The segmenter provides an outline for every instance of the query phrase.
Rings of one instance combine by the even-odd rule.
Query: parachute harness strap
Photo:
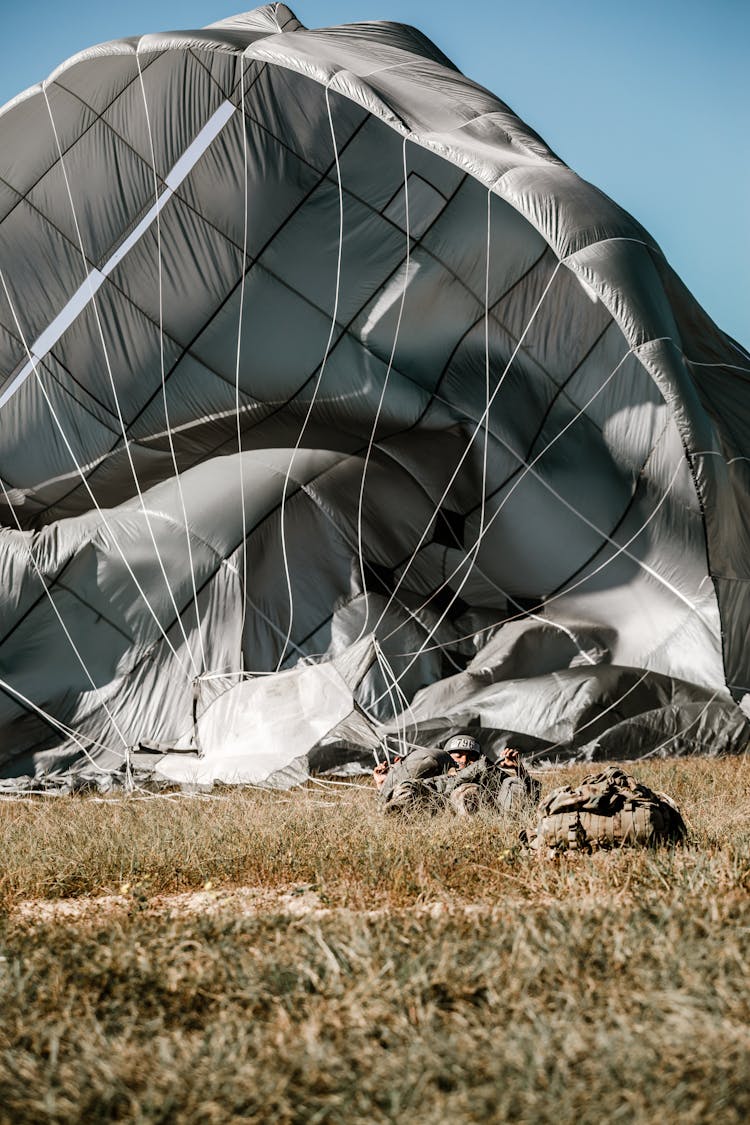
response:
[[[338,148],[330,105],[330,84],[335,75],[328,80],[325,89],[325,102],[333,147],[337,177],[339,205],[339,222],[335,293],[334,303],[327,343],[304,420],[290,457],[283,484],[280,517],[280,527],[283,563],[288,596],[289,612],[289,623],[285,639],[276,668],[278,672],[284,661],[291,638],[294,616],[294,603],[286,541],[285,522],[285,511],[289,485],[295,460],[310,419],[323,378],[331,349],[337,320],[340,294],[341,271],[343,236],[343,195]]]
[[[89,279],[90,296],[119,422],[126,454],[138,495],[140,504],[155,552],[195,674],[197,670],[174,596],[156,541],[150,519],[145,507],[142,493],[133,461],[124,421],[98,309],[98,304],[88,272],[85,252],[59,136],[46,89],[46,84],[42,84],[42,89],[55,140],[68,198],[71,208],[79,249],[86,274]],[[34,374],[52,412],[62,436],[90,496],[98,511],[104,516],[97,502],[50,402],[34,364]],[[151,613],[173,654],[185,671],[186,676],[190,678],[189,673],[178,656],[143,590],[124,557],[113,534],[113,540]],[[24,340],[29,359],[33,361],[27,345]],[[14,320],[18,322],[14,312]]]
[[[198,599],[191,539],[182,485],[174,445],[167,398],[163,330],[163,277],[160,209],[158,206],[159,196],[153,136],[138,46],[135,55],[146,122],[153,176],[154,200],[157,205],[156,218],[158,291],[160,369],[162,391],[162,397],[171,459],[183,518],[198,636],[201,655],[202,670],[206,670],[206,658]],[[183,635],[190,651],[184,628]],[[175,604],[175,609],[180,617]]]

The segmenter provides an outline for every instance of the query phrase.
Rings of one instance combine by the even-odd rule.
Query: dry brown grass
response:
[[[750,760],[654,762],[635,767],[638,777],[676,797],[692,826],[690,843],[677,849],[629,850],[545,862],[523,856],[516,846],[518,823],[491,817],[399,822],[381,816],[369,789],[312,790],[289,794],[238,792],[213,800],[95,802],[84,798],[0,805],[2,936],[0,1036],[0,1119],[7,1121],[169,1121],[380,1122],[509,1121],[742,1122],[750,1116],[750,991]],[[545,777],[545,789],[587,772],[579,768]]]

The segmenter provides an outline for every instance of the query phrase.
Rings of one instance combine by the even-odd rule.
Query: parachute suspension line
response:
[[[529,463],[523,462],[524,468],[499,504],[496,510],[487,522],[486,526],[480,532],[472,550],[480,544],[481,540],[488,531],[513,493],[528,473],[533,471],[534,466],[565,433],[569,429],[582,417],[596,398],[608,385],[634,350],[630,348],[606,378],[588,400]],[[442,584],[430,597],[435,596],[448,586],[464,564],[465,560],[462,560],[447,577]],[[415,612],[419,613],[429,604],[429,600],[421,605]],[[385,637],[387,641],[400,626]],[[524,610],[523,615],[528,616],[530,611]],[[546,619],[544,623],[555,624]],[[505,620],[511,621],[515,618],[511,617]]]
[[[191,539],[180,473],[178,468],[169,413],[166,385],[163,321],[163,276],[161,226],[158,183],[152,129],[141,65],[137,46],[135,55],[146,122],[152,168],[156,217],[159,329],[160,372],[162,389],[162,395],[170,454],[184,523],[187,552],[201,658],[201,670],[206,671],[206,657],[198,598]],[[189,644],[188,649],[191,653],[191,661],[195,667]],[[183,635],[188,645],[187,638],[183,628]],[[175,604],[175,609],[179,619],[180,615]]]
[[[96,684],[82,655],[75,643],[59,611],[36,559],[34,552],[26,539],[25,534],[9,497],[5,483],[0,476],[0,487],[18,530],[24,538],[24,545],[47,598],[84,673],[116,732],[127,752],[128,748],[128,743],[107,704],[100,689]]]
[[[400,685],[399,680],[379,643],[375,640],[375,649],[386,683],[390,682],[392,688],[396,693],[401,702],[401,713],[404,717],[403,738],[404,745],[409,745],[407,734],[406,714],[410,716],[415,735],[418,729],[418,723],[410,702]]]
[[[699,713],[690,723],[645,754],[638,761],[654,757],[667,746],[674,741],[681,737],[698,724],[709,707],[720,693],[720,690],[716,690],[706,703]]]
[[[453,486],[480,430],[484,425],[489,415],[489,411],[502,386],[507,375],[557,275],[562,263],[558,261],[537,303],[530,316],[496,385],[489,398],[481,417],[475,425],[465,449],[458,462],[421,535],[389,598],[374,627],[375,632],[382,622],[397,592],[414,562],[428,534],[433,521]],[[435,632],[432,628],[430,636]]]
[[[539,603],[529,611],[525,610],[514,615],[500,619],[487,629],[503,625],[528,616],[530,612],[545,608],[560,598],[572,592],[604,570],[622,553],[627,553],[627,547],[639,537],[654,518],[670,494],[683,464],[678,465],[665,491],[651,513],[629,538],[624,545],[618,545],[613,542],[617,549],[612,555],[593,570],[588,572],[582,577],[570,585],[562,589],[544,601]],[[473,632],[454,639],[454,643],[469,640],[476,636],[477,630]],[[432,651],[442,648],[441,644],[422,651]]]
[[[619,706],[621,702],[636,690],[653,671],[647,668],[635,683],[634,683],[603,710],[599,712],[575,730],[576,737],[585,729],[598,722],[607,714]],[[541,758],[545,758],[553,751],[568,744],[569,740],[561,740],[553,744],[524,757],[525,762],[532,762]]]
[[[535,320],[536,316],[543,304],[546,296],[549,292],[553,281],[558,276],[558,272],[562,263],[559,260],[553,269],[549,280],[544,287],[542,295],[537,302],[524,328],[523,332],[519,335],[512,353],[505,367],[498,380],[495,388],[492,393],[487,396],[487,400],[485,408],[471,433],[467,446],[461,455],[458,464],[453,471],[450,479],[446,485],[440,498],[435,505],[433,513],[427,521],[425,528],[406,564],[394,588],[385,607],[382,611],[374,629],[378,630],[378,625],[382,622],[400,586],[422,547],[433,520],[435,516],[442,506],[461,470],[463,463],[467,458],[481,426],[485,426],[485,433],[488,434],[489,418],[490,407],[493,405],[501,387],[504,383],[508,372],[512,366],[518,352],[521,348],[527,334]],[[427,631],[427,635],[417,652],[417,656],[423,652],[444,619],[445,613],[442,613],[439,621],[429,629]],[[386,638],[390,637],[402,627],[399,624],[398,627],[390,632]],[[484,505],[484,494],[487,487],[482,487],[482,505]],[[408,665],[399,675],[404,676],[411,665]],[[459,595],[467,576],[471,569],[470,565],[468,572],[463,581],[459,590]],[[452,599],[448,609],[454,603],[456,594]],[[463,562],[470,561],[469,555]],[[437,645],[436,648],[442,648],[442,645]],[[488,228],[488,238],[489,236],[489,226]],[[379,699],[373,702],[379,702]]]
[[[603,570],[621,554],[625,555],[667,588],[686,604],[691,611],[700,617],[697,607],[661,576],[645,563],[629,552],[628,548],[645,529],[665,502],[673,487],[682,465],[679,463],[667,488],[652,512],[638,529],[627,541],[624,545],[620,545],[604,532],[589,521],[586,517],[548,485],[555,496],[579,518],[616,548],[615,552],[594,570],[589,572],[576,582],[529,610],[504,618],[495,624],[502,625],[530,615],[534,616],[536,610],[545,609],[554,601],[574,590]],[[533,471],[533,467],[551,446],[574,424],[617,373],[634,349],[631,346],[607,378],[578,412],[530,463],[525,462],[516,452],[508,447],[524,466],[524,472],[518,477],[513,486],[487,524],[486,532],[500,512],[505,503],[526,474]],[[448,584],[461,567],[457,567],[439,589]],[[383,639],[390,639],[402,626],[398,626]],[[457,638],[455,642],[470,639],[476,634],[470,634],[465,637]],[[415,658],[420,654],[416,653],[404,654]],[[558,624],[545,618],[545,621],[552,625]],[[419,613],[427,603],[415,611]],[[596,663],[588,657],[589,663]],[[402,674],[408,671],[409,664]],[[431,648],[442,648],[437,645]]]
[[[243,644],[247,602],[246,598],[247,578],[247,536],[244,481],[242,458],[243,449],[240,410],[240,368],[246,274],[248,231],[248,168],[247,125],[245,115],[245,76],[244,57],[240,55],[241,119],[243,150],[243,234],[241,276],[235,372],[235,408],[239,462],[239,475],[242,534],[241,618],[239,634],[240,640],[239,665],[241,671],[244,666],[244,651]]]
[[[402,152],[406,240],[406,247],[403,271],[403,283],[393,342],[367,447],[360,485],[357,514],[357,549],[360,572],[365,604],[365,619],[358,635],[354,642],[356,643],[366,634],[369,621],[369,599],[367,591],[363,552],[362,525],[363,507],[367,473],[376,433],[394,360],[399,337],[409,279],[411,238],[410,231],[407,155],[406,145],[411,132],[403,137]]]
[[[486,249],[484,299],[484,353],[485,383],[484,434],[481,485],[481,501],[479,531],[474,545],[453,571],[452,579],[464,565],[466,571],[435,624],[430,627],[422,644],[399,674],[395,681],[396,687],[418,659],[422,651],[436,633],[455,602],[459,597],[474,568],[485,532],[485,517],[487,494],[487,477],[489,434],[489,420],[492,397],[490,389],[491,364],[490,359],[489,330],[490,304],[489,300],[491,249],[491,214],[492,188],[487,190]],[[445,587],[449,580],[445,580],[441,588]],[[507,372],[507,367],[500,381],[501,382]],[[420,609],[425,609],[426,602]]]
[[[280,527],[283,563],[288,596],[289,612],[289,622],[285,640],[275,670],[279,671],[284,661],[291,638],[294,616],[294,603],[286,542],[285,525],[285,510],[289,484],[294,463],[311,416],[322,381],[332,345],[337,319],[340,294],[341,270],[343,235],[343,196],[339,155],[330,103],[330,83],[336,75],[332,75],[325,87],[325,100],[334,153],[337,177],[339,205],[339,224],[335,292],[334,304],[329,333],[324,353],[304,420],[291,454],[283,485],[280,515]]]
[[[0,688],[14,696],[44,719],[48,723],[75,743],[96,771],[104,775],[110,776],[111,771],[101,767],[91,755],[78,733],[40,707],[16,688],[0,677]],[[109,750],[109,748],[93,740],[89,740],[90,744],[98,746],[113,753],[118,752]]]
[[[159,565],[193,669],[193,675],[198,675],[198,670],[181,619],[180,613],[158,548],[149,516],[147,512],[131,453],[130,446],[112,371],[94,289],[87,268],[86,257],[79,225],[58,133],[45,87],[43,83],[42,89],[54,135],[68,198],[70,204],[79,247],[86,277],[89,285],[90,296],[114,400],[123,440],[124,447],[138,496],[142,513],[146,522],[151,540]],[[139,590],[161,630],[166,635],[139,584]],[[97,509],[101,512],[87,481],[83,481]],[[34,372],[40,386],[42,386],[35,365]],[[76,464],[83,479],[84,475],[76,460]],[[33,358],[26,347],[30,360]],[[175,656],[176,652],[168,642]],[[70,448],[66,438],[66,445]]]
[[[124,565],[144,603],[177,663],[181,666],[187,678],[190,678],[190,673],[170,641],[137,577],[131,567],[105,514],[95,497],[83,470],[75,455],[64,428],[56,412],[37,369],[39,360],[30,352],[27,341],[22,329],[3,273],[0,268],[0,281],[10,308],[15,325],[27,354],[35,379],[70,456],[93,505],[101,518]]]
[[[399,688],[391,667],[378,643],[374,642],[374,649],[378,663],[385,685],[385,691],[379,698],[383,698],[387,694],[391,706],[392,718],[396,728],[396,735],[400,750],[406,747],[406,728],[405,719],[402,727],[399,722],[404,712],[404,707],[398,705]]]

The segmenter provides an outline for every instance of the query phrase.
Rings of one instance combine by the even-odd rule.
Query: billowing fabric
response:
[[[122,40],[82,52],[0,112],[0,480],[0,770],[7,777],[86,765],[107,771],[140,739],[176,746],[191,735],[207,677],[289,670],[302,658],[333,660],[371,632],[380,654],[355,694],[374,725],[402,709],[413,731],[472,727],[517,732],[555,755],[610,756],[745,748],[748,727],[736,704],[749,689],[750,357],[707,318],[639,223],[569,169],[503,102],[465,77],[417,30],[383,22],[308,32],[283,5],[273,4],[206,29]]]

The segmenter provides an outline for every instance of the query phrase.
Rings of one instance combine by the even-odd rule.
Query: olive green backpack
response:
[[[686,835],[686,824],[674,801],[663,793],[656,793],[617,767],[610,767],[601,773],[585,777],[578,787],[565,786],[551,791],[539,806],[540,819],[533,834],[522,833],[522,840],[531,847],[540,851],[545,848],[560,851],[618,847],[628,845],[652,845],[679,841]]]

